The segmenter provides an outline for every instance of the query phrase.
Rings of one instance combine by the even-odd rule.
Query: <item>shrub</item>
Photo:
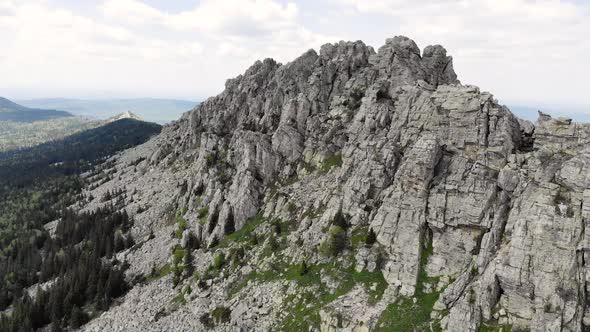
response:
[[[229,308],[225,307],[217,307],[211,312],[211,316],[212,316],[216,323],[226,323],[230,321],[231,319],[231,311]]]
[[[201,208],[196,211],[198,215],[199,218],[201,218],[207,215],[208,215],[208,206],[204,206],[206,207]]]
[[[250,236],[250,241],[249,241],[251,245],[256,246],[259,244],[258,237],[256,233],[252,233],[251,238]]]
[[[184,272],[187,278],[191,276],[194,273],[193,257],[190,249],[187,249],[183,258],[183,260]]]
[[[293,202],[289,202],[289,205],[288,203],[287,208],[288,212],[293,213],[297,211],[297,206]]]
[[[332,168],[342,166],[342,157],[340,153],[328,156],[321,164],[320,167],[320,173],[325,174],[329,172]]]
[[[348,227],[348,223],[341,209],[339,209],[334,216],[332,223],[333,225],[341,227],[343,229],[347,229]]]
[[[211,329],[215,327],[213,320],[210,315],[209,313],[203,313],[199,318],[200,323],[206,328],[209,329]]]
[[[181,271],[179,269],[175,268],[174,269],[174,274],[172,280],[173,284],[173,288],[176,288],[180,282],[180,275]]]
[[[215,255],[213,259],[213,268],[217,270],[220,270],[223,266],[225,263],[225,256],[223,253],[219,253]]]
[[[245,251],[243,247],[238,247],[240,248],[234,248],[230,249],[229,255],[229,259],[231,262],[232,266],[237,266],[241,264],[241,262],[245,255]]]
[[[478,275],[478,269],[477,265],[473,265],[471,268],[470,273],[472,277],[474,277]]]
[[[309,271],[309,269],[305,260],[303,260],[298,269],[298,274],[301,276],[306,275]]]
[[[369,232],[365,240],[365,244],[368,246],[372,246],[376,241],[376,235],[372,228],[370,228]]]
[[[328,239],[322,243],[319,250],[323,255],[328,256],[336,256],[340,254],[346,247],[346,232],[339,226],[332,226],[329,231]]]
[[[279,247],[279,245],[275,237],[276,236],[271,235],[268,241],[269,248],[273,251],[277,250]]]
[[[278,220],[274,220],[272,223],[272,227],[274,234],[279,235],[281,234],[281,230],[282,231],[280,222]]]
[[[219,240],[216,235],[214,235],[210,243],[208,248],[210,249],[215,247],[219,244]]]

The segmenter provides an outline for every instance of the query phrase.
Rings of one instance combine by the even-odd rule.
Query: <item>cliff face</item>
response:
[[[129,277],[151,274],[150,281],[136,285],[120,305],[83,327],[87,330],[185,330],[211,327],[221,330],[296,330],[310,327],[327,331],[390,329],[465,331],[512,326],[537,331],[582,331],[590,319],[586,305],[586,225],[590,211],[586,203],[590,196],[590,155],[586,147],[590,137],[590,127],[542,114],[536,126],[518,119],[489,94],[459,83],[443,46],[429,46],[421,53],[413,41],[404,37],[391,38],[377,52],[359,41],[324,45],[318,55],[313,49],[285,66],[268,59],[256,63],[242,75],[227,81],[225,91],[207,100],[167,128],[156,139],[114,158],[114,179],[92,190],[94,197],[118,187],[133,193],[125,204],[137,221],[133,232],[146,239],[120,257],[130,263]],[[169,257],[192,252],[196,276],[154,278],[153,267],[172,266],[186,272],[188,264]],[[221,253],[233,263],[218,266],[216,259]],[[306,270],[292,273],[305,262]],[[94,208],[99,200],[83,208]]]

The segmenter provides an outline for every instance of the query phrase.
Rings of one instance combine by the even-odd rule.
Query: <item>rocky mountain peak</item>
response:
[[[127,111],[122,113],[121,113],[106,120],[106,123],[109,123],[117,121],[123,119],[132,119],[142,121],[144,120],[139,116],[131,111]]]
[[[226,82],[226,89],[164,128],[158,137],[113,159],[112,178],[120,179],[91,189],[94,197],[123,188],[134,193],[124,207],[137,219],[133,231],[146,239],[140,247],[119,257],[130,262],[130,276],[147,275],[154,266],[185,270],[178,255],[194,257],[196,277],[166,276],[136,287],[125,298],[124,303],[87,325],[85,330],[214,328],[220,330],[404,330],[410,326],[415,330],[475,331],[479,328],[582,331],[590,322],[586,300],[587,202],[590,186],[587,176],[590,159],[586,147],[590,137],[590,127],[544,116],[535,124],[518,119],[490,94],[458,81],[450,57],[441,45],[429,46],[422,52],[409,37],[393,37],[376,51],[360,41],[322,45],[319,53],[311,50],[286,65],[270,59],[257,62],[243,74]],[[220,257],[231,259],[232,263],[225,266]],[[221,312],[225,318],[212,319]]]

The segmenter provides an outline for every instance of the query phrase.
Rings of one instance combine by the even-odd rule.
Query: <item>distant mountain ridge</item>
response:
[[[28,148],[48,142],[56,141],[77,133],[107,125],[114,122],[124,119],[128,119],[137,120],[143,122],[143,118],[130,111],[122,112],[107,119],[101,119],[79,116],[75,116],[67,112],[50,110],[29,108],[0,97],[0,153],[13,150]]]
[[[16,177],[20,181],[24,178],[35,178],[38,174],[34,171],[40,167],[44,167],[56,163],[65,163],[58,171],[69,174],[88,162],[93,162],[122,150],[135,146],[144,142],[161,131],[162,126],[156,124],[129,118],[124,118],[84,131],[56,140],[25,149],[0,152],[0,177]]]
[[[134,113],[130,111],[127,111],[110,118],[106,120],[106,123],[110,123],[113,122],[123,119],[132,119],[140,121],[144,121],[143,120],[141,117]]]
[[[63,110],[79,116],[91,117],[99,119],[107,119],[124,112],[131,111],[143,118],[145,121],[163,124],[179,119],[181,115],[197,106],[198,102],[193,101],[170,99],[145,98],[125,99],[78,99],[56,98],[43,98],[41,99],[19,100],[18,102],[28,107],[49,108]]]
[[[20,105],[0,96],[0,121],[27,122],[27,123],[39,121],[44,121],[52,119],[67,117],[71,117],[73,115],[67,112],[51,109],[31,108]]]

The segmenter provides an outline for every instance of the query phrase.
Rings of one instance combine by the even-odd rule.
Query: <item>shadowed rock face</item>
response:
[[[354,265],[357,271],[381,269],[388,287],[380,301],[372,306],[359,288],[322,307],[322,331],[341,326],[345,330],[375,327],[386,306],[400,298],[416,296],[418,288],[440,293],[430,317],[446,331],[474,331],[481,325],[507,324],[536,331],[581,331],[590,318],[586,313],[586,221],[589,217],[590,177],[589,127],[543,114],[536,125],[518,119],[490,95],[473,86],[461,85],[453,70],[452,59],[440,45],[426,47],[422,53],[411,39],[395,36],[376,52],[360,41],[323,45],[319,53],[311,50],[284,66],[270,59],[254,63],[244,74],[227,81],[225,91],[197,106],[151,141],[116,158],[116,173],[122,180],[93,188],[93,195],[122,186],[137,192],[127,206],[130,212],[138,211],[135,232],[142,236],[155,229],[155,238],[146,240],[141,250],[125,253],[132,273],[148,273],[152,264],[165,264],[171,246],[180,241],[169,237],[175,226],[164,222],[169,212],[180,211],[188,225],[183,243],[191,232],[204,246],[193,254],[203,268],[210,261],[214,245],[231,230],[239,230],[256,214],[289,222],[293,230],[287,237],[283,257],[292,262],[326,263],[332,260],[318,253],[317,246],[326,240],[331,221],[340,209],[347,215],[349,237],[356,229],[374,229],[382,260],[378,265],[366,248],[349,247],[337,262]],[[211,284],[206,293],[192,296],[184,308],[155,321],[152,316],[175,294],[166,280],[135,287],[122,303],[84,328],[91,330],[119,328],[149,330],[202,328],[199,315],[221,305],[232,309],[231,321],[216,327],[221,330],[278,329],[285,314],[280,303],[300,290],[288,282],[250,283],[231,298],[226,289],[253,270],[263,270],[268,261],[252,248],[244,265]],[[256,231],[262,235],[270,233],[270,226],[262,224]],[[147,295],[160,299],[148,305]],[[428,277],[428,285],[419,277],[422,273]]]

